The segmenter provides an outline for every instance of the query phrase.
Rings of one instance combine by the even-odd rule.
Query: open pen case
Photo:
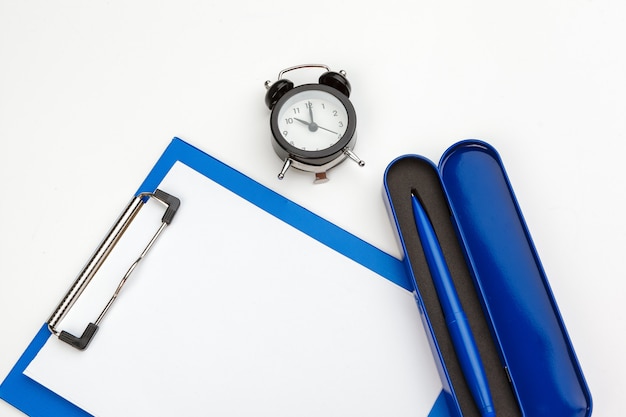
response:
[[[559,417],[585,417],[591,415],[592,403],[591,396],[557,305],[499,155],[491,145],[477,140],[466,140],[452,146],[443,154],[438,167],[426,158],[416,155],[408,155],[397,158],[388,165],[384,177],[384,191],[392,219],[397,229],[408,273],[414,285],[416,300],[439,372],[450,415],[454,417],[480,416],[457,359],[421,245],[412,211],[411,194],[417,193],[432,224],[478,347],[498,416]]]

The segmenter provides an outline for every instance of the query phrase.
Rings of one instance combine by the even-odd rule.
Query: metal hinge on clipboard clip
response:
[[[50,331],[63,341],[80,350],[84,350],[89,344],[98,329],[100,323],[118,296],[123,286],[138,264],[146,255],[167,225],[169,225],[180,205],[180,199],[158,189],[153,193],[142,193],[133,198],[122,213],[76,279],[47,322]],[[59,331],[56,327],[72,307],[106,259],[143,206],[148,198],[153,198],[166,206],[166,211],[161,220],[160,226],[138,258],[130,267],[121,280],[114,293],[94,323],[90,322],[80,337],[75,336],[65,331]]]

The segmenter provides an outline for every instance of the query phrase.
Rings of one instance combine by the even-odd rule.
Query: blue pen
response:
[[[455,288],[441,248],[431,223],[416,194],[412,191],[412,201],[413,211],[418,232],[425,256],[444,315],[445,320],[464,376],[475,402],[483,417],[496,417],[495,411],[484,368],[472,333]]]

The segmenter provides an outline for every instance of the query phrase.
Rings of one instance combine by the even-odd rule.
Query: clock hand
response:
[[[314,122],[308,122],[304,120],[297,118],[294,117],[294,121],[295,120],[308,126],[309,131],[314,132],[315,132],[319,129],[327,130],[328,131],[336,134],[336,132],[333,132],[318,125]]]
[[[317,128],[327,131],[331,133],[336,134],[338,135],[339,133],[323,127],[318,125],[316,125]]]
[[[308,102],[308,106],[309,112],[311,123],[314,123],[314,120],[312,108],[312,103],[310,102]]]
[[[327,131],[334,134],[338,135],[339,133],[323,127],[316,124],[317,123],[311,122],[311,123],[301,119],[293,117],[295,118],[293,119],[308,126],[310,131],[314,132],[320,129]]]

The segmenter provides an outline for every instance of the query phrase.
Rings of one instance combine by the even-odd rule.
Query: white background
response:
[[[475,138],[486,140],[500,151],[594,397],[594,416],[614,416],[623,410],[625,364],[622,353],[626,344],[625,277],[626,221],[624,217],[626,182],[622,161],[626,137],[626,4],[620,1],[401,1],[369,2],[185,1],[23,2],[0,0],[0,331],[0,379],[4,377],[45,320],[101,238],[174,135],[180,137],[393,255],[400,256],[381,196],[383,170],[392,159],[406,153],[420,153],[436,162],[443,151],[458,139]],[[365,168],[348,161],[329,173],[330,183],[313,186],[311,175],[290,171],[281,183],[275,178],[281,165],[269,144],[269,111],[263,106],[264,80],[274,80],[281,68],[314,61],[347,71],[359,120],[356,153],[367,162]],[[21,415],[0,402],[0,415]]]

